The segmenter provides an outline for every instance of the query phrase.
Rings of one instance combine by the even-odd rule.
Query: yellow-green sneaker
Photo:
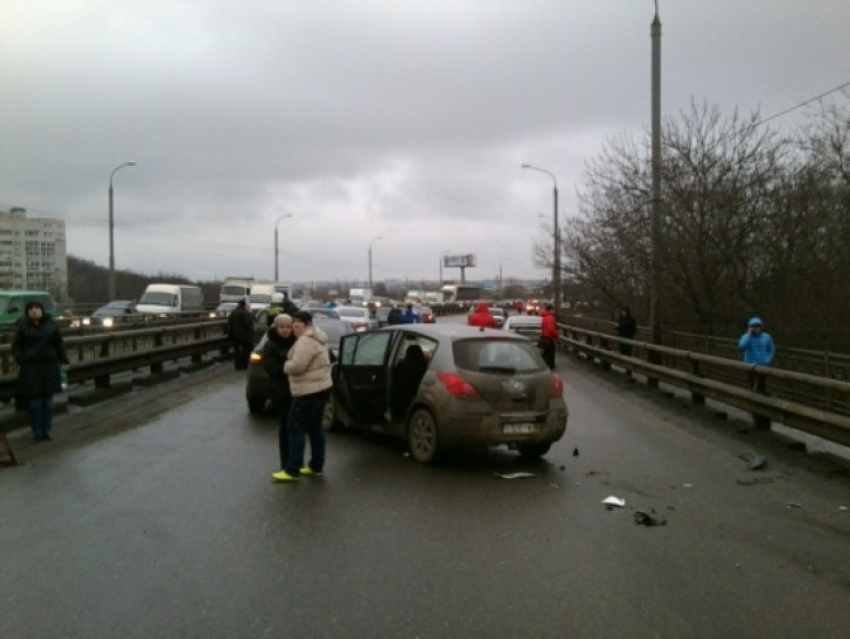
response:
[[[315,471],[308,467],[304,467],[300,468],[300,475],[317,476],[321,476],[324,474],[320,471]]]
[[[283,470],[280,471],[273,473],[272,476],[275,481],[282,482],[297,482],[300,478],[295,476],[290,475]]]

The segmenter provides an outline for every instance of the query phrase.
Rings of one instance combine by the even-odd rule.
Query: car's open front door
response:
[[[362,425],[383,424],[387,398],[388,359],[394,331],[369,331],[343,336],[341,343],[339,360],[337,364],[336,389],[337,397],[347,413]]]

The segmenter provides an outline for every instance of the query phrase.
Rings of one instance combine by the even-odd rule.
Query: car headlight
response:
[[[114,323],[114,319],[111,317],[105,317],[102,321],[102,325],[105,327],[112,327]]]
[[[262,360],[262,353],[258,351],[252,351],[249,358],[249,364],[260,364]]]
[[[89,326],[91,323],[91,318],[87,317],[86,317],[82,319],[81,322],[83,326]]]

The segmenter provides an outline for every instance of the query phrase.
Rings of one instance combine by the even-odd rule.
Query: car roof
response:
[[[441,338],[454,340],[461,339],[471,339],[493,337],[498,337],[504,339],[523,341],[525,338],[514,333],[498,329],[477,327],[458,324],[405,324],[383,327],[380,331],[399,331],[427,336],[437,339]]]

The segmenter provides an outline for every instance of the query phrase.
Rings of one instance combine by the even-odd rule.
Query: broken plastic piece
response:
[[[747,462],[747,466],[749,470],[759,470],[765,467],[766,463],[766,459],[764,456],[753,453],[746,453],[739,456]]]
[[[666,520],[660,520],[652,516],[647,512],[638,510],[634,514],[634,520],[636,525],[653,526],[663,526],[667,524]]]
[[[512,473],[503,474],[497,473],[493,473],[494,477],[506,479],[530,478],[537,477],[537,473],[523,472],[516,472]]]
[[[614,506],[619,507],[625,507],[626,503],[624,499],[613,496],[607,496],[601,503],[607,506],[614,507]]]

